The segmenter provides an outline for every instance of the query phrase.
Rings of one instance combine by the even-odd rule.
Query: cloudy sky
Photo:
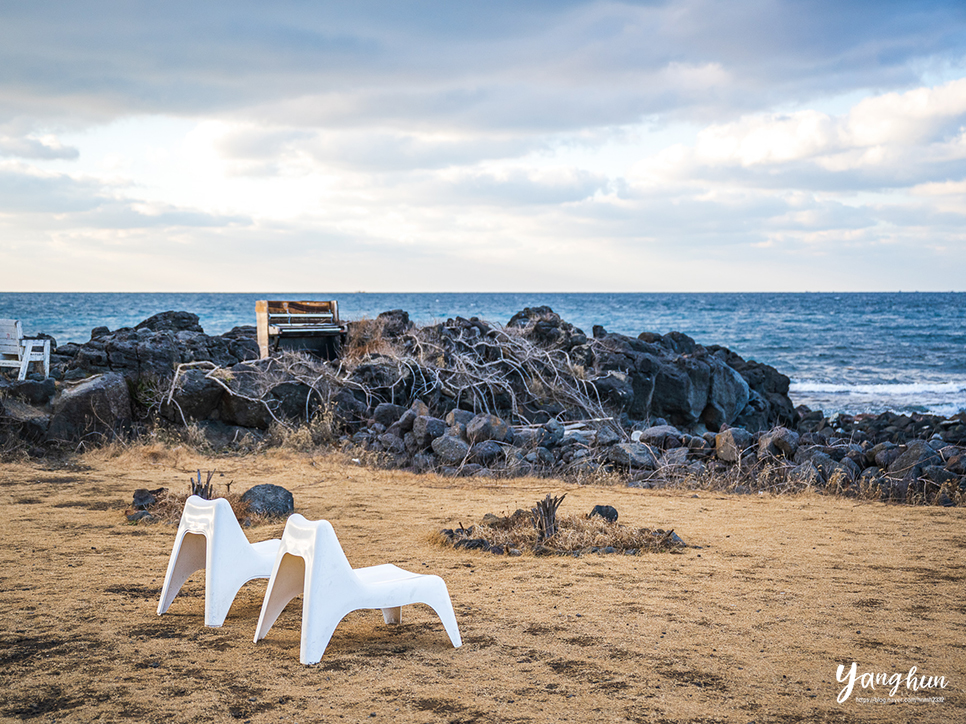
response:
[[[649,291],[966,290],[966,3],[806,0],[677,0],[645,2],[286,1],[0,2],[0,291]]]

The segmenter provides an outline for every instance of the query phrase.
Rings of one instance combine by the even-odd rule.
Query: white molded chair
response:
[[[235,597],[243,584],[251,580],[270,577],[280,542],[279,538],[251,544],[241,528],[227,499],[206,500],[193,494],[186,501],[168,566],[158,608],[158,615],[165,613],[187,579],[197,570],[205,569],[205,626],[220,627],[223,623]]]
[[[439,617],[455,648],[462,644],[450,597],[444,581],[439,576],[411,573],[390,564],[352,569],[330,523],[324,520],[310,521],[295,513],[287,521],[256,629],[254,642],[264,638],[286,605],[296,596],[303,595],[300,653],[301,664],[313,664],[319,662],[339,622],[349,612],[360,609],[381,609],[386,623],[400,623],[402,606],[417,603],[428,604]]]

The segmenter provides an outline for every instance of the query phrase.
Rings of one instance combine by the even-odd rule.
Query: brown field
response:
[[[118,453],[93,453],[69,465],[0,465],[2,560],[0,568],[0,720],[47,722],[655,722],[966,722],[966,510],[889,505],[807,494],[779,497],[572,486],[553,480],[458,480],[362,468],[337,455],[318,457],[281,452],[234,458],[202,458],[181,449],[138,448]],[[391,562],[414,571],[438,573],[448,584],[465,643],[453,649],[436,617],[424,606],[407,607],[400,626],[385,626],[378,611],[357,611],[344,618],[318,666],[299,665],[300,598],[293,601],[263,642],[251,642],[266,581],[245,585],[221,629],[203,628],[203,574],[195,574],[164,617],[155,612],[175,528],[166,524],[130,525],[123,514],[136,487],[186,488],[189,473],[197,469],[222,471],[239,492],[257,483],[274,482],[293,491],[299,513],[332,521],[353,566]],[[595,503],[614,505],[627,525],[674,529],[691,546],[681,554],[512,558],[436,547],[430,540],[435,530],[532,505],[547,493],[568,493],[560,513],[589,511]],[[945,679],[946,687],[911,692],[902,684],[893,698],[882,684],[837,703],[836,666],[856,662],[862,672],[925,674]],[[280,536],[283,525],[272,523],[249,529],[252,540]],[[941,704],[899,701],[911,696],[943,697]],[[860,702],[857,697],[882,697],[887,703]]]

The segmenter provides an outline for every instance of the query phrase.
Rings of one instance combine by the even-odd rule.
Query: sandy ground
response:
[[[286,722],[353,721],[390,722],[966,722],[966,510],[905,507],[814,496],[775,497],[570,486],[551,480],[457,480],[365,469],[337,456],[314,458],[287,453],[205,460],[181,450],[142,449],[109,457],[102,454],[65,466],[0,465],[2,564],[0,568],[0,721]],[[344,618],[318,666],[299,665],[300,598],[291,603],[264,641],[251,642],[266,581],[244,586],[222,629],[203,625],[203,573],[197,573],[162,618],[155,612],[175,526],[128,524],[123,514],[136,487],[185,487],[191,470],[221,470],[238,491],[268,481],[292,489],[299,513],[332,521],[354,567],[391,562],[414,571],[440,574],[448,583],[465,645],[454,650],[430,608],[406,607],[401,626],[385,626],[378,611],[358,611]],[[531,505],[547,493],[568,493],[560,512],[588,511],[595,503],[614,505],[628,525],[673,528],[692,546],[683,553],[569,558],[504,557],[439,548],[428,541],[434,530]],[[881,682],[872,690],[858,682],[846,702],[838,703],[837,666],[857,663],[857,675],[870,672],[904,677],[894,696]],[[916,693],[905,686],[910,668],[937,680]],[[251,540],[279,536],[281,523],[250,528]],[[941,703],[907,702],[910,697],[941,697]]]

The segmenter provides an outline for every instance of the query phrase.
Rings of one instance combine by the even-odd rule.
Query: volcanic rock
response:
[[[285,517],[294,512],[294,499],[291,492],[280,486],[269,484],[262,484],[252,487],[241,496],[241,501],[248,504],[249,511],[254,514],[269,517]]]
[[[46,436],[49,441],[77,442],[88,437],[101,438],[114,436],[131,421],[131,402],[127,383],[122,375],[113,372],[88,378],[75,384],[65,384],[54,399],[53,410]]]

